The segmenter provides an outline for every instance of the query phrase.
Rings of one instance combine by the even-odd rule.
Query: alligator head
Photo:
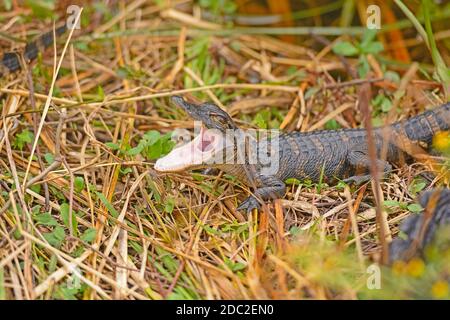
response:
[[[171,101],[186,111],[188,115],[196,121],[202,122],[202,126],[197,137],[190,142],[174,149],[168,154],[162,158],[158,159],[154,167],[156,171],[167,172],[174,172],[192,169],[202,168],[218,161],[222,160],[227,151],[233,149],[232,143],[227,138],[227,130],[232,129],[238,129],[230,116],[224,111],[216,105],[212,103],[205,103],[198,105],[187,102],[180,96],[173,96]]]

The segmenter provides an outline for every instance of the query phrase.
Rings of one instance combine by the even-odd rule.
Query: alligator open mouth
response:
[[[223,139],[223,135],[218,130],[210,129],[206,129],[202,127],[198,136],[190,142],[174,149],[168,154],[162,158],[158,159],[154,167],[156,171],[167,172],[174,172],[181,171],[188,168],[200,167],[205,164],[210,163],[215,156],[218,150],[222,149]]]

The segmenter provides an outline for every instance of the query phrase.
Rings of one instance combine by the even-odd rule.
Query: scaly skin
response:
[[[424,210],[420,215],[414,214],[405,219],[399,229],[405,234],[406,238],[398,238],[393,241],[390,246],[390,261],[393,262],[396,260],[408,260],[418,253],[422,253],[426,246],[433,241],[437,230],[442,226],[450,224],[450,189],[434,189],[424,193],[420,196],[419,201]]]
[[[279,160],[280,168],[274,176],[270,178],[264,177],[256,180],[258,188],[254,194],[264,199],[270,198],[271,193],[280,198],[284,193],[285,185],[281,182],[289,178],[309,179],[317,183],[323,174],[323,180],[331,182],[342,179],[346,182],[354,182],[358,184],[370,179],[370,159],[368,155],[367,132],[363,129],[346,129],[342,130],[316,131],[309,133],[303,133],[297,132],[280,135],[280,155]],[[377,154],[377,169],[387,173],[392,169],[392,164],[411,160],[413,155],[421,151],[422,147],[429,151],[433,137],[436,133],[450,129],[450,103],[437,109],[426,112],[403,122],[398,122],[386,128],[375,128],[374,138]],[[255,197],[250,197],[239,208],[250,210],[258,206]],[[390,143],[386,145],[383,138],[385,129]],[[244,170],[240,170],[240,174],[234,173],[241,178]],[[382,157],[383,152],[386,156]]]
[[[4,76],[10,73],[18,71],[22,69],[22,59],[27,63],[29,63],[37,58],[39,52],[42,52],[53,44],[53,30],[40,36],[36,39],[26,44],[25,48],[23,52],[8,52],[4,53],[0,61],[0,77]],[[55,29],[56,36],[63,34],[66,30],[66,26],[65,24]]]
[[[370,160],[368,156],[367,133],[365,129],[345,129],[341,130],[316,131],[307,133],[293,132],[279,135],[279,157],[273,160],[279,162],[278,170],[272,175],[262,175],[262,166],[258,164],[232,164],[221,163],[202,166],[185,166],[185,170],[203,167],[219,169],[233,175],[246,184],[254,187],[254,195],[247,198],[237,209],[249,211],[260,206],[260,200],[282,197],[285,191],[284,181],[289,178],[308,179],[317,182],[322,175],[324,181],[335,181],[342,178],[347,182],[353,182],[360,183],[369,179]],[[439,132],[449,130],[450,124],[450,104],[446,104],[433,110],[425,112],[408,120],[395,123],[387,127],[374,129],[374,141],[378,157],[377,164],[378,169],[388,173],[392,168],[392,163],[408,161],[423,148],[429,149],[434,135]],[[200,120],[209,128],[213,128],[225,132],[225,129],[237,128],[228,114],[215,105],[210,103],[199,105],[192,104],[185,101],[180,97],[174,97],[173,101],[188,112],[196,120]],[[385,135],[389,140],[384,139]]]
[[[335,130],[316,131],[307,133],[295,132],[281,134],[279,138],[280,144],[278,161],[279,167],[276,173],[272,175],[261,175],[261,165],[239,164],[218,164],[199,166],[185,166],[184,170],[203,168],[216,168],[235,176],[241,181],[254,188],[253,196],[248,197],[237,209],[249,211],[259,207],[262,201],[272,198],[281,198],[285,192],[285,185],[283,181],[289,178],[295,178],[300,180],[307,179],[318,182],[322,174],[323,181],[333,182],[339,179],[349,182],[360,183],[369,180],[370,159],[368,155],[367,134],[366,129],[343,129]],[[409,162],[419,153],[430,149],[433,137],[436,133],[449,130],[450,126],[450,102],[433,110],[427,111],[408,120],[395,123],[387,127],[375,128],[374,133],[374,141],[378,157],[377,162],[378,171],[389,172],[392,168],[391,164]],[[186,102],[183,98],[177,96],[172,99],[174,103],[181,107],[194,119],[203,122],[206,127],[221,130],[237,127],[227,113],[212,103],[206,103],[199,105]]]

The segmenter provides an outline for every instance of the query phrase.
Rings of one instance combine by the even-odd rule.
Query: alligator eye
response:
[[[211,118],[212,118],[216,121],[224,121],[225,119],[222,115],[216,114],[211,114]]]
[[[222,126],[226,126],[227,122],[225,118],[223,116],[216,114],[212,114],[210,117],[214,123],[219,125]]]

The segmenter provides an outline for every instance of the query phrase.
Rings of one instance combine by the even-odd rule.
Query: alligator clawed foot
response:
[[[244,211],[250,214],[253,209],[259,209],[260,207],[260,205],[257,199],[251,196],[252,197],[249,197],[240,204],[237,209],[239,211]]]
[[[343,182],[347,183],[345,184],[349,184],[353,183],[356,185],[360,185],[366,182],[370,181],[371,177],[371,175],[364,175],[360,176],[354,176],[344,179]]]

